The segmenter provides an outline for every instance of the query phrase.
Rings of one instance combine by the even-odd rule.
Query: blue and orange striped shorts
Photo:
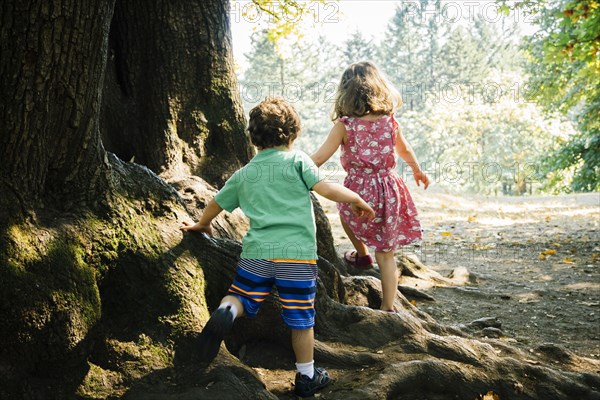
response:
[[[236,275],[228,294],[238,297],[243,304],[245,314],[250,317],[255,317],[262,303],[269,294],[274,283],[277,288],[282,308],[282,319],[289,328],[301,330],[313,327],[315,318],[314,302],[316,293],[316,282],[318,271],[316,261],[310,260],[286,260],[240,259],[236,271]]]

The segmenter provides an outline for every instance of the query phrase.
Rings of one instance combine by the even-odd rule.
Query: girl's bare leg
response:
[[[381,306],[381,309],[387,311],[394,311],[394,301],[396,296],[398,284],[398,278],[399,276],[393,252],[385,252],[375,251],[375,257],[381,273],[381,278],[383,294],[383,298]]]
[[[343,229],[355,248],[357,252],[357,256],[364,256],[368,254],[369,254],[369,250],[367,246],[356,237],[349,226],[345,223],[343,219],[340,218]]]

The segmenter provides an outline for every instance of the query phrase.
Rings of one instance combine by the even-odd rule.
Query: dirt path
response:
[[[420,246],[411,246],[404,251],[415,254],[426,265],[445,276],[457,267],[466,267],[472,276],[466,286],[421,288],[435,298],[435,302],[420,301],[416,305],[441,322],[451,325],[466,324],[481,317],[497,317],[501,324],[502,338],[526,349],[532,349],[540,344],[549,342],[561,345],[583,356],[600,359],[600,197],[599,193],[546,197],[503,197],[491,198],[453,195],[430,188],[425,193],[422,189],[410,188],[420,213],[424,232],[424,239]],[[340,225],[335,204],[320,198],[330,219],[339,253],[352,248]]]

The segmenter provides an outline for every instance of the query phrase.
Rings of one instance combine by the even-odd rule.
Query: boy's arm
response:
[[[422,182],[426,190],[429,184],[429,180],[427,176],[420,168],[413,150],[402,134],[400,129],[398,126],[396,133],[396,139],[395,148],[397,153],[411,168],[413,172],[414,178],[418,186],[420,186],[420,182]]]
[[[340,145],[343,141],[346,133],[345,127],[343,123],[338,121],[334,125],[325,141],[321,146],[311,157],[315,164],[319,167],[324,163],[336,152]]]
[[[330,200],[340,203],[351,203],[352,211],[357,215],[361,217],[367,216],[370,220],[375,217],[375,212],[358,194],[338,184],[321,181],[313,186],[312,191],[313,190],[322,196]]]
[[[212,236],[212,229],[210,224],[215,217],[223,210],[216,201],[212,199],[205,208],[203,213],[200,219],[196,224],[192,225],[189,223],[184,221],[184,226],[180,227],[180,230],[185,231],[196,231],[205,233]]]

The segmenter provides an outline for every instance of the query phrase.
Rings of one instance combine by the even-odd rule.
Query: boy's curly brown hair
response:
[[[266,99],[253,108],[250,112],[250,117],[248,129],[252,143],[260,149],[270,148],[278,146],[287,145],[294,141],[300,135],[301,125],[300,118],[293,106],[288,103],[281,97],[267,97]]]

